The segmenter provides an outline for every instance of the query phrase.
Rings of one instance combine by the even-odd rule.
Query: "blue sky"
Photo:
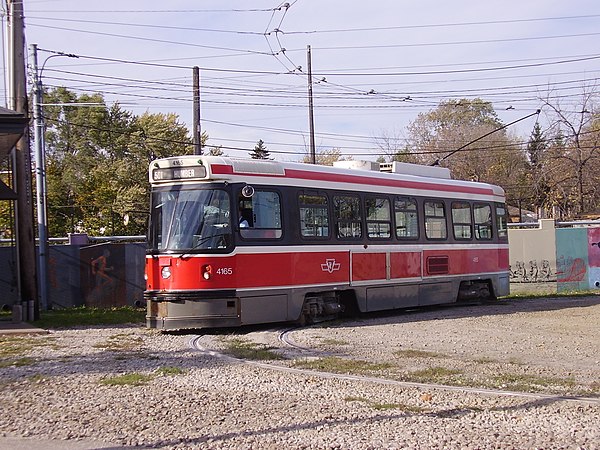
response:
[[[209,145],[222,145],[229,156],[245,156],[261,138],[277,160],[298,160],[308,147],[307,46],[311,45],[316,143],[318,149],[339,148],[343,154],[358,159],[375,159],[381,152],[376,144],[383,135],[404,140],[408,123],[448,98],[480,98],[492,102],[501,120],[508,123],[535,111],[549,91],[559,96],[564,107],[576,107],[583,86],[594,86],[600,73],[600,51],[597,45],[600,28],[600,3],[593,1],[473,1],[469,0],[412,2],[393,0],[300,0],[285,2],[265,0],[140,1],[24,0],[27,42],[44,49],[81,55],[77,60],[64,57],[47,60],[42,78],[46,86],[65,86],[79,93],[100,91],[109,103],[118,101],[124,108],[139,114],[145,111],[179,114],[181,121],[192,126],[192,66],[201,67],[201,128],[209,134]],[[529,119],[512,128],[512,132],[527,139],[535,119]],[[39,52],[40,65],[53,53]]]

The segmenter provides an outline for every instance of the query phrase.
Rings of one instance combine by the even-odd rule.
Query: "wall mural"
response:
[[[541,283],[557,281],[556,270],[552,268],[550,261],[546,259],[541,260],[530,260],[526,263],[523,261],[517,261],[512,265],[510,266],[510,281],[517,283]]]

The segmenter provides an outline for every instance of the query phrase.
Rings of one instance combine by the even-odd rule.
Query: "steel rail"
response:
[[[464,393],[505,397],[511,397],[552,401],[562,401],[591,404],[600,404],[600,398],[577,396],[556,395],[548,394],[500,390],[495,389],[460,386],[402,381],[366,376],[334,373],[288,367],[276,364],[237,358],[203,347],[200,342],[203,336],[197,335],[190,338],[189,347],[212,357],[232,362],[241,363],[265,369],[298,375],[340,380],[361,382],[392,386],[440,390]],[[318,351],[295,345],[288,335],[297,328],[290,328],[279,332],[279,340],[283,343],[303,352],[320,353]]]

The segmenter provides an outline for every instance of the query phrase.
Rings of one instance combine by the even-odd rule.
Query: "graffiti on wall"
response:
[[[516,261],[515,264],[510,266],[510,281],[517,283],[539,283],[556,281],[556,270],[553,270],[549,260],[544,259],[539,261],[535,260],[530,260],[526,263],[523,261]]]
[[[557,260],[557,281],[562,283],[565,282],[580,282],[585,280],[586,273],[587,273],[585,261],[581,258],[575,258],[568,256],[561,255]]]

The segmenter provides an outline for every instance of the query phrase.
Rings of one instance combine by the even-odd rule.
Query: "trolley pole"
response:
[[[49,304],[48,299],[48,253],[47,212],[46,201],[47,197],[46,188],[46,172],[45,153],[44,130],[44,120],[42,110],[42,98],[43,92],[41,78],[38,71],[38,65],[37,44],[31,44],[33,81],[33,108],[35,153],[36,193],[38,236],[38,285],[40,300],[40,306],[42,310],[46,310]]]
[[[313,104],[312,81],[311,56],[311,48],[309,44],[307,47],[307,57],[308,79],[308,90],[309,112],[309,123],[310,145],[310,156],[312,164],[316,164],[316,155],[315,144],[314,127]]]
[[[193,68],[193,139],[194,155],[202,155],[201,131],[200,116],[200,95],[199,72],[199,67],[195,66]]]

